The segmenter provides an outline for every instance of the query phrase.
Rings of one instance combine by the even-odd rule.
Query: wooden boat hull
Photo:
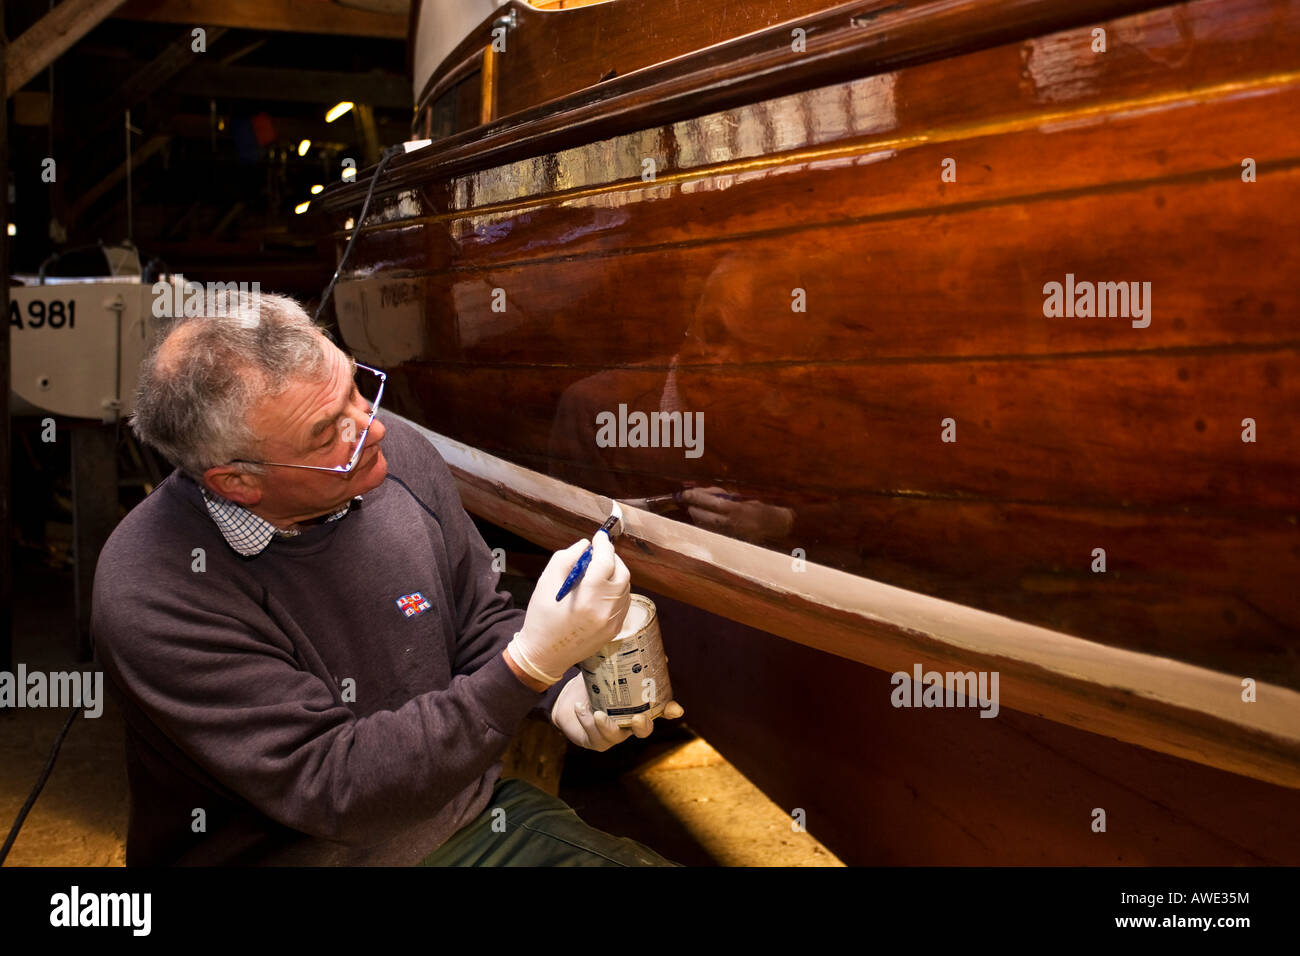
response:
[[[1261,682],[1255,702],[1243,707],[1237,676],[1085,641],[811,564],[793,573],[782,554],[629,507],[620,550],[636,583],[657,602],[677,698],[689,702],[691,724],[783,806],[817,816],[813,831],[843,858],[854,863],[1286,863],[1300,857],[1300,836],[1293,824],[1300,799],[1300,693]],[[584,534],[610,510],[608,499],[422,429],[451,467],[467,509],[550,549]],[[911,674],[918,665],[927,670],[999,673],[1001,710],[990,720],[969,709],[896,707],[897,673]]]
[[[1108,4],[1079,4],[1068,26],[962,46],[943,40],[941,3],[879,12],[846,41],[829,34],[822,63],[860,43],[856,76],[748,102],[726,84],[701,85],[714,112],[645,104],[643,128],[615,93],[552,103],[547,117],[510,116],[395,162],[336,292],[339,329],[358,357],[388,369],[393,407],[444,435],[603,496],[644,499],[707,486],[741,499],[731,513],[676,510],[677,519],[820,565],[1125,650],[1287,688],[1299,689],[1300,443],[1295,415],[1300,357],[1300,257],[1292,236],[1300,195],[1300,4],[1201,0],[1108,19],[1079,18]],[[883,672],[844,664],[845,683],[823,654],[717,624],[669,651],[693,723],[770,792],[820,805],[851,861],[1028,861],[1025,848],[1076,819],[1051,812],[1052,794],[1103,792],[1123,804],[1109,767],[1146,782],[1128,792],[1145,829],[1116,842],[1129,862],[1300,862],[1300,847],[1267,821],[1295,815],[1295,792],[1060,727],[1068,709],[1020,700],[1024,713],[971,730],[970,714],[899,711],[878,695]],[[961,741],[1005,769],[1051,766],[1019,805],[1040,823],[1015,850],[995,836],[1010,823],[980,800],[957,813],[962,787],[943,775]],[[701,450],[599,442],[601,415],[701,414]],[[1049,315],[1048,283],[1138,282],[1149,314]],[[888,820],[957,820],[970,840],[893,841],[853,810],[889,771],[894,795],[872,802]],[[839,796],[806,765],[776,765],[768,741],[826,741],[820,758],[844,779]],[[1249,799],[1272,810],[1197,840],[1185,836],[1215,801]],[[839,704],[810,715],[768,697],[831,670]],[[366,179],[322,197],[338,228],[358,205]],[[1084,825],[1054,861],[1110,859]],[[765,689],[753,697],[705,693],[723,660],[736,686]],[[840,727],[888,727],[871,751]],[[682,576],[665,593],[699,605],[698,584]],[[1173,781],[1213,797],[1167,803]],[[695,620],[686,608],[665,612],[665,641],[676,624]],[[911,816],[896,797],[908,778],[917,780]],[[808,83],[812,65],[796,63],[790,83]],[[978,795],[993,800],[1002,785],[986,777]],[[484,516],[499,521],[500,503],[478,502]],[[826,650],[860,660],[842,640]],[[658,82],[686,84],[688,70]]]

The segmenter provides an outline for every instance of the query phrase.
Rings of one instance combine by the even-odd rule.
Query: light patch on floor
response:
[[[792,815],[774,803],[703,739],[697,738],[626,774],[624,784],[643,788],[687,829],[693,838],[723,866],[845,866],[841,861],[807,831],[795,831]]]

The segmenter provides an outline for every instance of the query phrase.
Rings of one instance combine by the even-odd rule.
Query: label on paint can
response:
[[[628,611],[618,636],[599,651],[579,664],[592,709],[607,712],[620,727],[630,727],[635,714],[645,714],[653,719],[663,714],[667,702],[673,700],[655,605],[645,596],[632,594]]]

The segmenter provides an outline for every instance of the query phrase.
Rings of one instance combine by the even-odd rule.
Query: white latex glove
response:
[[[594,535],[592,559],[582,579],[558,603],[555,597],[569,573],[589,543],[586,539],[554,554],[538,581],[527,608],[523,625],[508,645],[511,658],[535,680],[553,684],[560,680],[566,670],[594,654],[618,635],[630,603],[630,573],[616,553],[607,534],[598,532]]]
[[[614,718],[602,711],[592,713],[583,676],[579,674],[569,681],[558,696],[551,714],[552,723],[565,734],[570,741],[585,748],[602,752],[634,735],[645,739],[653,730],[653,720],[644,714],[634,716],[630,728],[618,728]],[[663,716],[670,719],[682,716],[685,710],[672,700],[666,706]]]

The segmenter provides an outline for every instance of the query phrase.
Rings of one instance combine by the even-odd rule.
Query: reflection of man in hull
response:
[[[809,537],[798,532],[795,509],[776,502],[770,493],[746,494],[746,473],[732,471],[753,456],[755,441],[771,441],[774,450],[789,443],[790,402],[752,371],[752,362],[770,361],[781,340],[773,341],[775,307],[789,308],[788,299],[756,311],[754,297],[757,270],[772,268],[751,255],[732,253],[723,258],[710,273],[693,315],[684,326],[682,344],[669,361],[666,374],[662,367],[609,369],[575,383],[560,396],[549,447],[550,471],[557,477],[644,508],[684,516],[702,528],[778,549],[787,543],[808,547]],[[651,448],[635,439],[608,448],[598,438],[601,423],[616,417],[630,418],[639,411],[650,423]],[[681,442],[663,441],[684,431],[667,425],[700,413],[709,430],[700,455],[688,455]]]

